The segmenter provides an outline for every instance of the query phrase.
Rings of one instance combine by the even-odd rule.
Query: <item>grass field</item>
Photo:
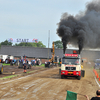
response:
[[[2,65],[4,66],[9,65],[11,64],[7,64],[3,63]]]
[[[0,78],[1,79],[5,79],[15,77],[18,75],[9,75],[11,76],[6,76],[2,78]],[[44,70],[45,64],[43,64],[39,66],[37,64],[36,67],[43,67],[42,70],[43,68]],[[34,70],[32,71],[28,71],[27,73],[32,73],[36,71]],[[11,64],[6,64],[4,63],[1,65],[6,66]],[[21,73],[24,74],[25,74],[25,73]],[[41,70],[41,69],[40,69],[40,70]]]
[[[18,75],[9,75],[11,76],[6,76],[2,78],[0,78],[0,79],[4,79],[11,78],[16,76]]]

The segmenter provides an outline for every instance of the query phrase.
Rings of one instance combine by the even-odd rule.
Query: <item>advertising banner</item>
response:
[[[30,42],[37,43],[38,41],[38,39],[33,38],[35,39],[19,39],[21,38],[15,39],[10,38],[9,37],[8,42],[26,42],[24,43],[28,42],[26,43]]]

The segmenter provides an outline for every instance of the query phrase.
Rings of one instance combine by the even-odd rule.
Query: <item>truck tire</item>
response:
[[[29,63],[27,66],[27,69],[31,69],[31,65]]]
[[[29,69],[31,69],[31,65],[29,65]]]
[[[4,65],[0,64],[0,74],[3,74],[3,66]]]
[[[81,76],[84,77],[85,75],[85,70],[81,70]]]
[[[81,78],[81,76],[78,76],[77,79],[80,80]]]
[[[10,62],[10,65],[13,66],[13,62]]]
[[[64,75],[61,75],[61,79],[64,79]]]

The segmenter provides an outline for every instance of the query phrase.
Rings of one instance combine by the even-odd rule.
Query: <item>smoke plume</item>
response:
[[[59,23],[58,24],[57,32],[58,36],[60,36],[62,40],[63,46],[64,51],[63,51],[65,54],[66,46],[68,43],[69,42],[74,46],[78,46],[79,48],[79,54],[84,46],[84,48],[100,48],[100,0],[94,0],[90,2],[86,5],[86,10],[83,12],[81,12],[75,16],[71,15],[67,14],[69,13],[64,13],[61,18]]]

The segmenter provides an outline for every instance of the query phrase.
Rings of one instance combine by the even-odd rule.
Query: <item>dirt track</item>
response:
[[[0,75],[0,78],[7,76],[13,75],[12,74],[12,72],[15,72],[15,74],[22,74],[24,70],[23,68],[18,68],[18,66],[13,65],[15,66],[8,65],[7,66],[3,66],[4,70],[3,74]],[[32,65],[31,69],[27,69],[27,72],[31,71],[35,71],[41,69],[45,68],[41,66],[42,67],[37,66],[39,67],[33,66]]]
[[[50,69],[29,75],[20,77],[21,78],[10,79],[12,80],[2,81],[0,84],[0,100],[65,100],[66,98],[66,94],[67,94],[66,90],[67,90],[83,94],[84,95],[88,95],[95,96],[95,92],[99,87],[95,81],[93,74],[93,71],[88,67],[83,66],[86,72],[86,73],[85,77],[80,80],[75,79],[77,78],[60,79],[59,72],[58,68],[50,68]],[[78,96],[77,100],[85,100],[87,99],[83,96],[79,95]]]

